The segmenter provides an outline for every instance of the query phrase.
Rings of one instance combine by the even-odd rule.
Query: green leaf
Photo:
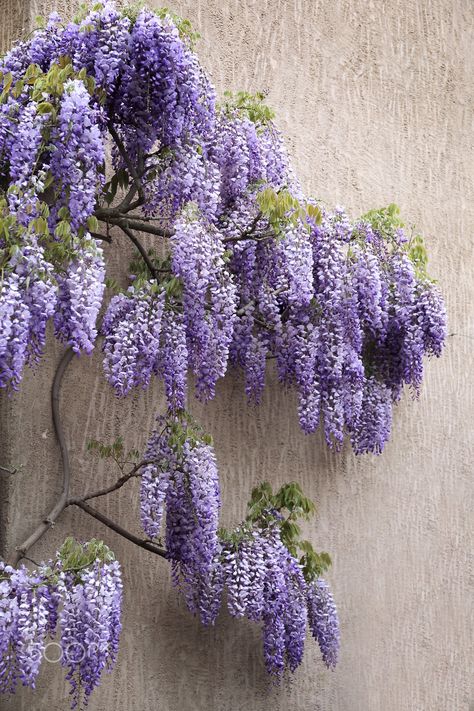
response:
[[[91,216],[87,219],[87,223],[88,229],[92,232],[98,232],[99,230],[99,223],[97,219],[93,214],[92,216]]]
[[[49,113],[53,113],[55,110],[53,106],[50,102],[46,101],[42,101],[44,102],[39,103],[37,108],[37,112],[39,115],[43,115]]]

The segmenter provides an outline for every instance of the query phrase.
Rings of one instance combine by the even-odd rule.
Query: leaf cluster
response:
[[[406,226],[400,217],[400,209],[394,202],[385,207],[371,210],[363,215],[361,219],[370,223],[373,229],[388,241],[393,240],[395,235],[395,231]],[[419,234],[414,234],[404,247],[407,255],[414,265],[416,275],[419,280],[430,280],[427,272],[428,256],[423,237]]]
[[[400,208],[394,203],[388,204],[388,206],[370,210],[361,217],[362,220],[367,222],[371,225],[373,230],[379,233],[382,237],[390,239],[392,238],[396,229],[403,228],[404,224],[400,217]]]
[[[263,482],[252,490],[246,518],[242,525],[230,532],[223,528],[219,529],[219,537],[225,543],[237,548],[241,541],[250,536],[255,526],[265,529],[276,524],[279,528],[281,540],[292,556],[298,559],[307,582],[311,582],[325,572],[331,565],[331,557],[325,552],[317,553],[310,542],[301,537],[302,532],[298,521],[307,520],[315,513],[315,505],[309,498],[305,496],[298,482],[291,482],[283,485],[275,494],[269,482]]]
[[[225,100],[220,104],[220,109],[228,116],[233,116],[237,115],[243,118],[247,118],[259,127],[267,127],[275,117],[274,111],[265,103],[265,93],[259,92],[253,94],[243,91],[234,93],[230,91],[224,91]]]
[[[267,219],[272,230],[278,236],[282,235],[286,226],[291,225],[295,226],[301,221],[309,231],[313,224],[320,224],[322,217],[320,209],[315,205],[311,203],[302,203],[290,193],[288,189],[284,189],[276,190],[271,187],[266,187],[257,194],[257,202],[261,213]]]
[[[417,234],[412,237],[407,246],[407,253],[415,268],[416,275],[419,280],[430,280],[427,272],[428,256],[423,237]]]
[[[61,565],[60,569],[64,572],[69,572],[78,573],[98,561],[102,563],[107,563],[115,560],[115,556],[108,546],[103,541],[94,538],[87,542],[83,543],[78,542],[72,537],[67,537],[58,552],[58,561]]]
[[[138,1],[124,7],[121,11],[122,17],[128,18],[132,27],[136,22],[139,15],[145,8],[149,10],[162,20],[171,20],[178,30],[181,39],[187,41],[192,49],[201,36],[197,31],[195,31],[190,20],[182,17],[167,7],[157,8],[149,8],[145,2]]]
[[[116,463],[121,470],[126,464],[137,463],[139,456],[139,452],[135,449],[125,451],[123,437],[119,436],[113,443],[107,444],[98,440],[92,439],[87,442],[87,451],[96,454],[101,459],[110,459]]]
[[[181,410],[176,413],[174,413],[167,418],[165,427],[167,434],[169,446],[175,451],[178,456],[182,455],[183,449],[186,442],[192,449],[199,444],[205,444],[211,446],[213,443],[212,436],[205,432],[192,416],[186,410]]]

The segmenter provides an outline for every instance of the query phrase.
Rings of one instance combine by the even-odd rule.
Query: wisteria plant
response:
[[[104,1],[83,9],[75,20],[64,24],[56,13],[0,60],[0,386],[10,392],[18,389],[26,365],[37,365],[45,348],[47,322],[66,347],[53,383],[53,417],[63,459],[63,489],[54,509],[0,569],[0,691],[14,691],[18,680],[33,687],[48,636],[60,633],[73,707],[85,702],[117,655],[122,588],[119,565],[103,542],[66,542],[55,559],[32,572],[21,560],[68,506],[77,506],[135,544],[170,561],[173,580],[190,610],[206,624],[214,624],[225,588],[229,613],[262,624],[265,665],[275,682],[301,663],[307,625],[319,644],[326,666],[335,667],[339,645],[338,615],[324,575],[331,560],[302,538],[297,519],[311,515],[314,507],[294,481],[274,493],[267,483],[254,488],[246,519],[231,532],[219,528],[219,476],[212,442],[188,413],[188,371],[194,374],[196,396],[203,402],[215,397],[216,384],[231,367],[243,370],[248,400],[259,403],[268,367],[275,367],[281,384],[297,391],[299,423],[306,434],[322,426],[327,444],[338,450],[347,437],[355,453],[381,453],[389,437],[393,408],[406,384],[416,396],[422,381],[424,356],[440,356],[446,333],[445,307],[437,284],[429,278],[423,238],[404,228],[395,205],[369,212],[356,220],[305,195],[292,169],[279,132],[262,94],[226,93],[220,102],[193,49],[196,36],[189,23],[166,10],[124,8]],[[120,478],[109,487],[74,498],[69,495],[70,466],[58,410],[59,389],[66,367],[76,355],[90,354],[101,343],[104,374],[118,398],[161,378],[168,410],[158,416],[143,457],[125,454],[121,440],[109,445],[93,441],[90,447],[120,466]],[[89,505],[90,500],[118,490],[134,477],[141,480],[140,516],[145,538],[136,536]],[[107,272],[105,254],[124,253],[122,238],[132,244],[136,254],[127,269],[128,287],[122,290]]]

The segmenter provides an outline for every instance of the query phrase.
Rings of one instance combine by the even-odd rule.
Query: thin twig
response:
[[[143,216],[139,214],[129,214],[125,215],[127,220],[140,220],[147,223],[156,221],[159,222],[169,222],[170,218],[168,217],[159,217],[147,216]]]
[[[167,559],[167,555],[166,551],[150,541],[141,539],[106,516],[84,502],[76,501],[75,504],[77,506],[94,518],[121,536],[138,546],[146,550]]]
[[[68,451],[60,421],[59,404],[60,387],[66,370],[74,355],[72,348],[68,348],[63,355],[58,366],[54,377],[51,394],[52,418],[61,453],[63,473],[62,491],[56,503],[44,520],[38,526],[32,534],[21,544],[16,549],[11,559],[11,564],[16,566],[28,551],[55,523],[58,517],[66,507],[69,494],[70,478],[70,467]]]
[[[132,220],[125,216],[114,217],[112,216],[103,218],[100,212],[96,215],[99,220],[107,223],[121,227],[125,226],[130,229],[154,235],[163,238],[169,238],[173,236],[173,232],[162,227],[153,226],[147,222],[144,222],[140,220]]]
[[[17,473],[17,468],[10,469],[2,466],[0,466],[0,471],[1,471],[9,475],[13,475]]]
[[[119,489],[132,478],[136,477],[140,475],[140,469],[154,462],[145,460],[134,466],[131,471],[122,476],[113,484],[108,487],[92,492],[88,493],[81,497],[74,497],[69,499],[66,506],[77,504],[81,502],[85,502],[91,499],[101,497]]]
[[[133,231],[122,225],[119,227],[135,246],[137,248],[146,264],[152,276],[156,280],[157,272],[152,262],[145,249],[138,238],[134,235]]]
[[[138,546],[163,558],[167,557],[166,551],[151,541],[141,539],[119,525],[100,512],[89,506],[86,502],[89,499],[105,495],[120,488],[131,478],[138,475],[139,469],[151,462],[144,461],[134,466],[131,471],[119,478],[119,480],[109,487],[87,494],[83,497],[69,499],[69,492],[71,475],[68,451],[60,418],[59,404],[60,389],[64,374],[75,353],[68,347],[61,359],[54,377],[51,394],[52,416],[54,426],[60,449],[63,468],[63,482],[61,494],[55,505],[48,515],[35,530],[16,550],[10,561],[11,565],[16,566],[21,559],[26,558],[26,553],[55,523],[60,514],[69,506],[75,505],[120,535]]]
[[[99,233],[93,232],[90,233],[93,238],[97,240],[106,242],[110,244],[112,241],[112,237],[108,235],[103,235]]]
[[[141,200],[145,199],[144,191],[142,183],[137,171],[127,152],[125,147],[119,135],[112,122],[109,122],[108,127],[111,135],[128,169],[130,174],[134,181],[137,188],[138,194]]]

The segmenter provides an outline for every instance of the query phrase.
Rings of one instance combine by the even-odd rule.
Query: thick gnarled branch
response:
[[[17,548],[11,559],[11,564],[16,565],[26,553],[55,523],[57,519],[66,506],[69,495],[70,479],[70,468],[69,455],[62,428],[60,419],[59,402],[60,390],[64,375],[69,364],[74,356],[74,352],[72,348],[68,348],[63,355],[60,361],[54,377],[51,393],[52,418],[56,435],[59,445],[61,454],[63,474],[63,478],[61,494],[56,503],[49,513],[30,536],[21,544]]]
[[[15,567],[22,559],[26,559],[28,550],[53,526],[64,510],[70,506],[76,506],[123,537],[140,547],[159,556],[166,558],[166,551],[151,541],[141,539],[86,503],[91,499],[101,497],[119,489],[132,478],[139,476],[141,468],[151,462],[146,460],[137,464],[128,472],[120,477],[114,484],[94,492],[87,493],[81,497],[69,497],[71,474],[69,454],[60,417],[60,390],[65,372],[74,355],[72,348],[67,348],[60,361],[54,377],[51,394],[52,417],[55,431],[61,454],[63,473],[63,478],[61,494],[49,513],[28,538],[18,546],[8,562]]]
[[[167,558],[166,550],[162,549],[151,541],[141,539],[109,518],[101,512],[93,508],[83,501],[75,501],[75,505],[94,518],[124,538],[138,546],[163,558]]]

